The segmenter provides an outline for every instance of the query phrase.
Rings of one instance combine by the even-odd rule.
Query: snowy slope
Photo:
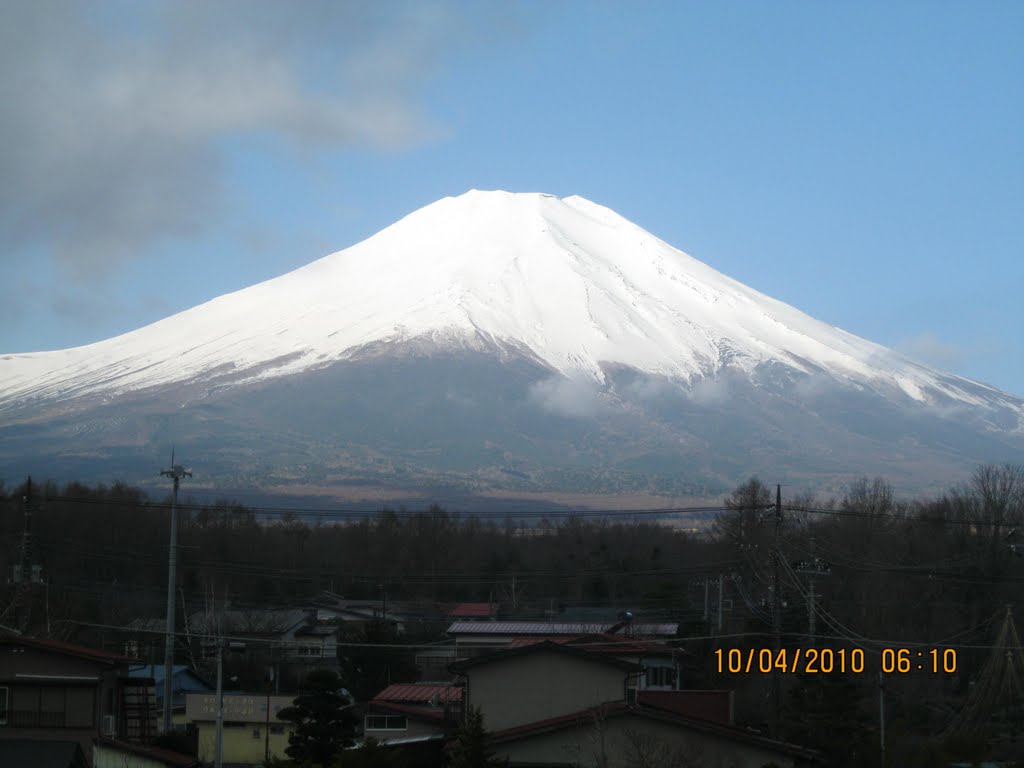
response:
[[[818,321],[729,278],[667,244],[608,209],[579,197],[471,191],[424,207],[363,242],[280,277],[216,299],[133,332],[92,345],[59,351],[9,355],[0,358],[0,408],[91,394],[107,396],[173,382],[201,380],[234,384],[321,367],[356,354],[366,344],[427,337],[439,343],[484,346],[491,343],[525,347],[557,372],[603,380],[602,364],[614,363],[688,382],[714,374],[724,365],[747,372],[772,361],[799,371],[928,403],[998,404],[1023,413],[1022,401],[993,388],[918,365],[889,350]]]

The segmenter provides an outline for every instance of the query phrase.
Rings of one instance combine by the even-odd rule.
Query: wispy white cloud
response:
[[[965,350],[958,345],[941,340],[936,334],[930,332],[906,338],[898,342],[894,348],[899,352],[913,359],[938,368],[949,369],[955,369],[964,363],[966,357]]]
[[[599,416],[609,411],[611,407],[604,397],[602,387],[595,381],[583,377],[571,378],[560,376],[554,376],[534,383],[530,386],[528,397],[531,402],[545,410],[560,416],[584,419]]]
[[[161,240],[194,236],[219,217],[224,201],[225,142],[240,135],[274,136],[282,145],[305,149],[404,148],[432,138],[440,129],[420,105],[419,86],[441,66],[445,50],[468,34],[463,16],[447,2],[304,2],[300,5],[264,0],[172,0],[142,3],[35,0],[0,5],[0,253],[8,260],[29,248],[43,248],[73,277],[102,274]]]

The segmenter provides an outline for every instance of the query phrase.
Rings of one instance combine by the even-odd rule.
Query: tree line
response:
[[[325,590],[351,598],[421,601],[424,605],[465,601],[499,602],[508,617],[540,619],[583,607],[614,616],[630,609],[639,621],[678,621],[685,660],[684,685],[735,688],[738,721],[829,752],[835,766],[876,761],[880,747],[879,698],[885,699],[887,762],[918,766],[955,757],[977,759],[1006,739],[1006,713],[1015,705],[995,697],[990,719],[940,740],[980,680],[1008,606],[1024,606],[1024,467],[986,464],[933,498],[899,500],[884,478],[857,478],[839,499],[789,498],[777,509],[774,488],[753,477],[728,495],[709,530],[693,532],[650,520],[561,515],[530,522],[452,513],[435,506],[423,511],[386,510],[357,520],[306,519],[295,513],[271,517],[234,502],[181,505],[178,593],[185,611],[201,609],[211,593],[241,608],[296,607]],[[3,580],[0,624],[62,639],[103,642],[103,628],[123,626],[133,619],[164,616],[169,505],[127,485],[92,486],[46,482],[33,487],[30,538],[25,537],[26,486],[0,487],[0,565],[8,575],[21,563],[39,565],[39,585]],[[715,649],[772,647],[777,626],[783,647],[863,648],[869,669],[857,674],[788,675],[775,687],[774,675],[719,672],[713,662]],[[933,647],[956,650],[955,672],[889,673],[879,689],[882,649]]]

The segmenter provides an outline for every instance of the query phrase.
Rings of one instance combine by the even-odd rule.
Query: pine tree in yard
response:
[[[487,745],[487,736],[483,723],[483,716],[479,709],[471,708],[466,715],[466,719],[459,731],[456,739],[449,747],[448,768],[507,768],[508,760],[496,757]]]
[[[345,708],[348,702],[341,694],[342,682],[337,673],[331,670],[315,670],[307,675],[300,688],[300,693],[291,706],[281,710],[278,714],[279,719],[294,724],[295,730],[289,738],[289,747],[285,750],[287,755],[302,766],[327,766],[343,748],[353,744],[356,721],[354,716]]]

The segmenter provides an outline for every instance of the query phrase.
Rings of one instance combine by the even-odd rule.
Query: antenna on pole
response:
[[[175,463],[175,453],[172,445],[171,467],[160,471],[159,475],[172,478],[173,486],[171,513],[168,574],[164,677],[163,718],[163,732],[170,732],[173,727],[172,716],[173,666],[175,623],[175,596],[177,545],[177,503],[180,480],[184,477],[192,478],[192,472]]]

